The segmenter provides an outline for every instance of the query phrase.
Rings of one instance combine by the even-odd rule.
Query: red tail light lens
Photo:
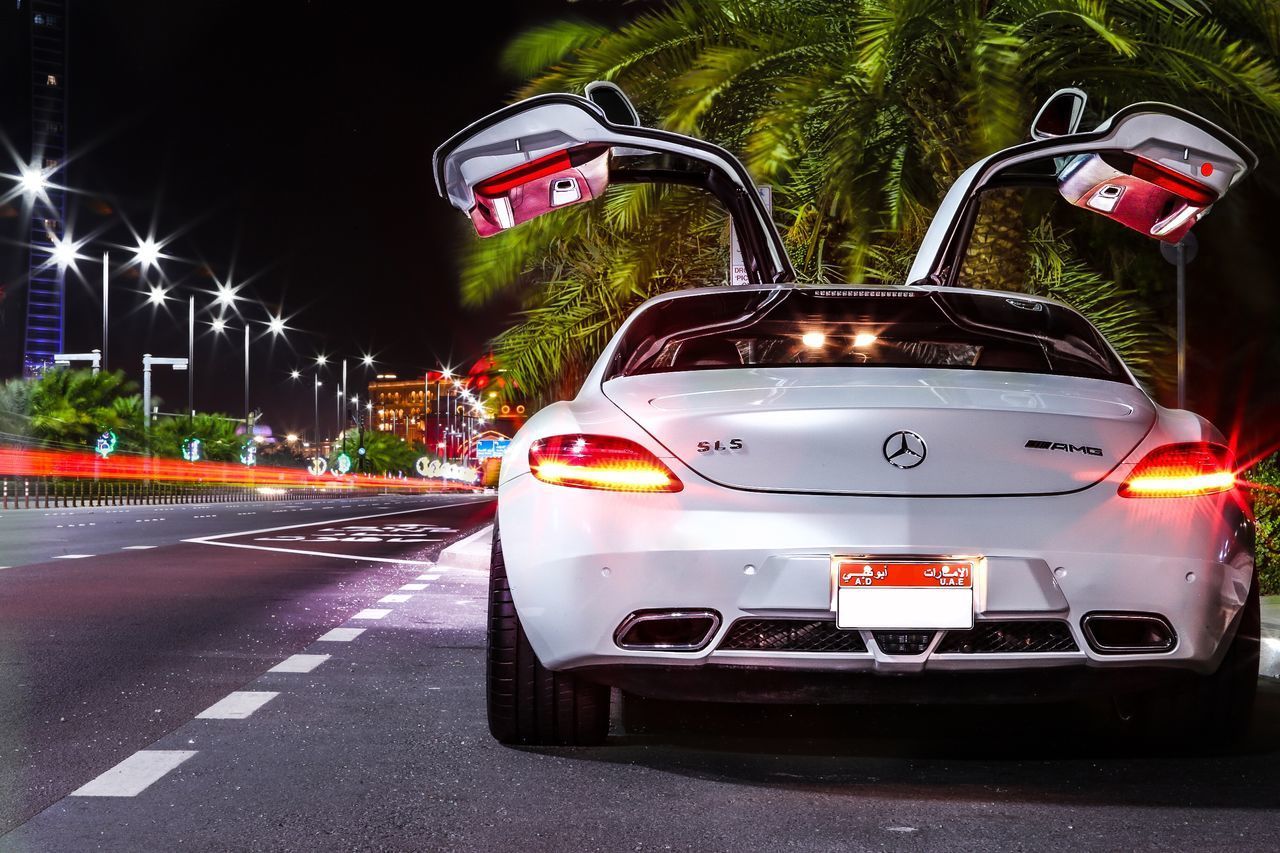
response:
[[[647,449],[632,441],[616,437],[593,435],[562,435],[535,441],[529,449],[529,462],[532,473],[537,479],[551,484],[584,488],[633,492],[680,492],[684,485],[667,466]]]
[[[500,195],[515,188],[581,165],[609,151],[609,146],[597,144],[584,144],[573,148],[555,152],[525,163],[477,183],[474,188],[476,192],[486,196]]]
[[[1228,491],[1236,486],[1235,460],[1231,451],[1226,446],[1205,442],[1193,442],[1167,445],[1151,451],[1133,470],[1119,489],[1119,496],[1134,498],[1199,496]]]

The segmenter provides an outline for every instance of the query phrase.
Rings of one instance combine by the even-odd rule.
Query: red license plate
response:
[[[973,563],[968,561],[897,561],[891,562],[871,560],[839,559],[836,563],[837,586],[842,589],[851,588],[917,587],[922,588],[973,588]]]

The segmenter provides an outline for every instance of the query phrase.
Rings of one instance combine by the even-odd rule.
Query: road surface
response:
[[[317,851],[334,850],[1264,850],[1280,848],[1280,689],[1267,681],[1249,748],[1235,754],[1209,757],[1150,751],[1114,735],[1101,711],[1073,706],[774,709],[649,705],[644,731],[619,720],[607,746],[588,749],[513,749],[497,745],[486,733],[483,696],[485,571],[432,564],[442,545],[488,522],[492,501],[440,498],[363,510],[401,514],[312,525],[310,517],[276,515],[286,530],[225,530],[223,538],[73,560],[53,560],[0,572],[0,623],[3,627],[5,748],[0,851],[175,850]]]

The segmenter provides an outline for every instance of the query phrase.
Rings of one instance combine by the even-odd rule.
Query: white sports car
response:
[[[1082,96],[1059,92],[1035,121],[1032,141],[980,160],[959,179],[943,202],[904,287],[799,287],[751,178],[731,154],[699,140],[641,126],[617,87],[594,83],[587,95],[543,95],[505,109],[455,135],[435,154],[438,187],[487,236],[559,207],[596,198],[610,181],[672,181],[703,186],[723,203],[733,221],[748,285],[699,288],[663,295],[639,307],[608,345],[575,399],[541,409],[512,441],[501,474],[489,601],[488,711],[491,731],[501,742],[582,744],[602,741],[608,726],[610,689],[658,698],[792,702],[1037,700],[1101,691],[1141,720],[1199,726],[1198,737],[1228,740],[1247,726],[1258,674],[1259,606],[1249,517],[1236,486],[1235,461],[1223,435],[1197,414],[1157,406],[1095,327],[1069,307],[1048,299],[957,286],[982,193],[1011,186],[1052,187],[1070,202],[1160,240],[1175,241],[1257,163],[1246,147],[1215,125],[1167,104],[1133,104],[1089,132],[1077,132]]]

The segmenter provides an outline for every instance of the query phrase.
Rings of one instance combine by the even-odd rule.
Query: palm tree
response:
[[[1219,120],[1259,147],[1273,148],[1280,131],[1280,6],[1268,0],[770,0],[680,0],[639,15],[615,32],[582,21],[562,21],[523,33],[506,51],[507,66],[530,81],[519,94],[581,89],[593,79],[612,79],[630,93],[648,122],[704,136],[741,153],[756,177],[775,186],[776,214],[802,281],[901,281],[900,277],[946,187],[965,166],[993,150],[1021,141],[1037,102],[1059,86],[1083,85],[1101,115],[1134,100],[1170,100]],[[463,263],[462,291],[470,305],[516,288],[526,303],[523,321],[496,341],[496,354],[526,390],[545,392],[591,359],[622,317],[642,298],[665,288],[722,280],[723,220],[709,204],[680,190],[627,186],[611,189],[602,206],[584,206],[470,246]],[[1150,310],[1133,292],[1151,270],[1126,239],[1100,240],[1089,223],[1070,232],[1052,217],[1005,204],[976,235],[992,263],[979,272],[986,282],[1055,295],[1086,310],[1131,362],[1149,365],[1163,344]]]
[[[130,425],[128,409],[118,407],[119,399],[128,397],[136,388],[136,384],[126,379],[122,372],[98,372],[60,368],[46,371],[39,379],[27,383],[27,434],[50,445],[70,448],[87,449],[104,429],[121,430]]]
[[[363,442],[364,451],[363,473],[382,474],[413,473],[416,460],[425,453],[422,447],[405,441],[399,436],[374,430],[365,430],[362,436],[356,431],[348,432],[346,452],[352,460],[352,471],[358,471],[358,450]],[[341,439],[335,445],[329,461],[330,467],[336,470],[337,455],[343,451]]]
[[[191,437],[201,439],[203,459],[211,461],[235,462],[239,460],[246,439],[237,433],[238,420],[222,414],[196,413],[191,419],[179,416],[158,418],[152,422],[149,437],[151,453],[156,456],[175,458],[182,458],[184,442]]]

